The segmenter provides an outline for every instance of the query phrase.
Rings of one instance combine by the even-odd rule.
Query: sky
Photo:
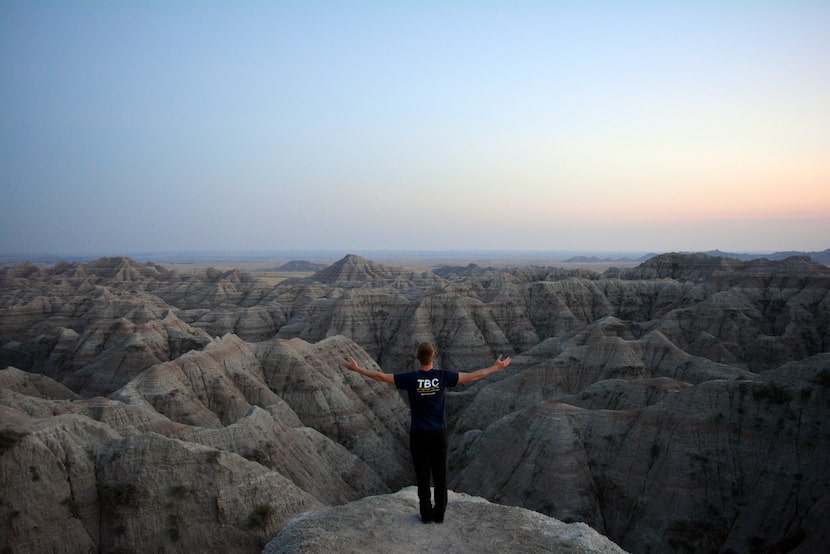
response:
[[[4,1],[0,3],[0,253],[128,255],[133,252],[301,250],[467,250],[663,252],[721,250],[733,252],[815,251],[830,247],[830,3],[824,1],[413,1],[409,2],[323,1]]]

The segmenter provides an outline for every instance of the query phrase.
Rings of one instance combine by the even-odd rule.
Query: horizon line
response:
[[[613,258],[619,259],[627,258],[634,262],[643,257],[671,253],[689,254],[694,253],[711,253],[760,256],[790,253],[810,254],[830,250],[768,250],[726,251],[718,249],[700,250],[669,250],[663,251],[580,249],[489,249],[382,249],[360,248],[344,249],[299,248],[295,249],[197,249],[126,251],[120,253],[104,252],[76,253],[33,252],[21,253],[0,253],[0,265],[29,262],[36,263],[54,263],[62,261],[87,261],[111,257],[126,257],[140,261],[184,262],[189,261],[239,261],[293,260],[305,258],[338,258],[351,254],[359,255],[364,257],[377,256],[389,258],[496,257],[516,258],[521,257],[542,257],[551,258],[555,261],[576,257]]]

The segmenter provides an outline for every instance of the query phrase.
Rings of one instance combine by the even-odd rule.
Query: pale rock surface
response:
[[[187,552],[249,551],[260,545],[298,511],[319,507],[320,503],[289,480],[257,463],[226,452],[150,434],[113,441],[99,451],[97,476],[101,504],[109,508],[102,522],[102,540],[99,546],[103,552],[122,548],[152,551],[176,546]]]
[[[299,339],[285,340],[276,339],[257,344],[256,353],[262,362],[264,378],[270,388],[290,406],[305,426],[314,428],[361,458],[387,483],[400,486],[408,480],[411,472],[408,445],[409,409],[393,387],[364,378],[341,367],[342,361],[354,356],[365,367],[376,368],[375,363],[351,341],[342,337],[332,337],[313,346]]]
[[[0,535],[3,545],[21,553],[88,551],[97,549],[100,534],[100,510],[98,502],[96,469],[94,460],[95,446],[117,438],[117,434],[106,426],[75,414],[62,415],[46,419],[31,419],[21,413],[9,414],[8,409],[0,407],[0,422],[17,421],[17,431],[24,434],[17,445],[0,455],[0,504],[4,517],[0,519]]]
[[[13,367],[9,367],[4,370],[0,370],[0,390],[13,391],[29,397],[49,399],[53,400],[74,399],[80,399],[81,397],[62,385],[46,376],[25,372]]]
[[[322,506],[318,500],[275,471],[228,452],[151,433],[122,437],[108,425],[74,413],[33,419],[12,408],[0,406],[0,420],[5,426],[14,421],[21,436],[12,447],[0,454],[0,507],[5,515],[0,520],[1,544],[21,553],[136,550],[148,551],[174,547],[183,551],[257,551],[293,514]]]
[[[624,554],[621,548],[583,523],[565,523],[526,509],[493,504],[484,499],[450,491],[446,521],[442,524],[423,524],[418,517],[417,489],[408,487],[396,493],[366,498],[346,505],[305,513],[291,520],[283,530],[266,545],[263,554],[360,554],[368,552],[382,552],[388,554],[409,554],[415,552],[444,552],[478,554],[516,552],[527,554],[557,553],[590,554]]]
[[[186,351],[204,346],[209,340],[204,331],[190,326],[178,318],[163,300],[143,290],[143,272],[154,277],[158,272],[121,259],[94,263],[87,267],[76,266],[71,272],[67,265],[53,267],[50,271],[23,272],[30,277],[26,286],[9,289],[11,285],[22,282],[21,274],[7,269],[0,270],[0,290],[14,291],[0,296],[0,367],[13,366],[26,370],[36,367],[39,373],[49,376],[83,396],[106,395],[122,386],[145,369],[161,361],[174,359]],[[105,279],[93,271],[103,272]]]
[[[616,318],[607,316],[578,331],[545,341],[521,355],[517,355],[508,370],[497,374],[491,379],[477,383],[465,394],[472,397],[457,414],[458,428],[461,432],[486,425],[507,414],[563,395],[574,395],[596,384],[611,380],[637,382],[643,384],[654,383],[653,379],[665,378],[681,386],[703,382],[714,379],[732,379],[753,377],[753,373],[684,353],[657,331],[645,331],[631,324],[625,324]]]
[[[8,516],[0,519],[0,536],[7,537],[16,552],[60,551],[67,536],[74,544],[100,550],[178,548],[188,551],[257,551],[293,514],[326,504],[338,504],[391,490],[410,477],[405,439],[408,411],[392,387],[380,387],[338,366],[346,354],[371,363],[356,345],[340,336],[313,346],[299,340],[281,341],[257,348],[231,335],[212,341],[203,351],[194,351],[146,370],[110,398],[82,399],[50,378],[9,368],[0,372],[0,432],[22,433],[0,456],[0,510]],[[296,396],[279,397],[273,390],[293,389],[284,379],[306,382]],[[295,362],[276,369],[272,358],[277,352]],[[321,430],[306,425],[289,402],[293,404]],[[319,430],[341,437],[340,443]],[[27,501],[36,494],[42,502]]]
[[[369,465],[344,447],[312,428],[306,427],[290,427],[261,408],[254,407],[247,416],[228,426],[218,429],[186,428],[173,436],[228,452],[232,452],[271,469],[288,478],[293,483],[325,504],[334,505],[354,500],[368,494],[377,494],[388,491],[387,485]]]

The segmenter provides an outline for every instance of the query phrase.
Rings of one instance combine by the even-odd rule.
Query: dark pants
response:
[[[443,521],[447,502],[446,469],[448,442],[446,429],[439,431],[410,431],[410,445],[413,462],[415,468],[421,518],[425,521]],[[434,484],[435,507],[431,504],[430,475]]]

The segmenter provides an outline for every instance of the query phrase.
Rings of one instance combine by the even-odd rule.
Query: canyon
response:
[[[372,497],[379,506],[391,506],[414,479],[408,448],[409,415],[405,400],[394,388],[343,370],[340,361],[353,355],[363,366],[392,373],[415,369],[415,345],[428,340],[437,346],[439,367],[465,372],[487,366],[500,354],[514,357],[510,367],[480,382],[454,389],[447,398],[450,433],[449,478],[454,493],[483,499],[466,510],[527,510],[567,525],[584,524],[630,552],[817,552],[830,543],[830,421],[830,268],[803,256],[743,261],[723,256],[669,253],[655,256],[633,267],[594,271],[551,266],[481,267],[474,264],[413,270],[349,255],[311,274],[271,284],[246,271],[208,268],[187,273],[122,257],[47,266],[26,263],[0,268],[0,441],[0,548],[13,552],[146,551],[260,552],[304,513],[335,515]]]

